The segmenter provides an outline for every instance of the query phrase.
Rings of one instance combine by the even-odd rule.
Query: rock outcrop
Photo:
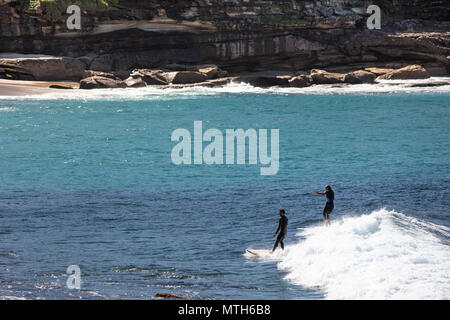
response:
[[[164,88],[168,87],[177,88],[196,86],[216,87],[223,86],[232,82],[249,84],[253,86],[266,88],[269,87],[293,87],[298,88],[307,87],[313,85],[329,85],[368,84],[373,83],[379,80],[397,80],[420,79],[428,79],[429,75],[424,67],[418,65],[412,65],[397,69],[385,68],[367,68],[364,70],[353,70],[346,72],[330,72],[325,70],[313,69],[308,73],[303,71],[293,73],[284,71],[270,71],[250,73],[244,73],[227,77],[219,77],[215,79],[208,79],[207,74],[195,71],[183,71],[140,69],[133,70],[128,78],[123,81],[115,75],[102,72],[94,72],[89,70],[84,73],[90,77],[81,80],[80,85],[80,89],[115,88],[157,86]],[[418,83],[417,86],[436,86],[440,84],[447,85],[447,81],[433,81],[435,82]],[[198,70],[195,66],[190,66],[189,69]],[[172,69],[176,68],[172,65]]]

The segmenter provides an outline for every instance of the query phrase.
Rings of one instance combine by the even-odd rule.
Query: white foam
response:
[[[198,86],[181,88],[164,88],[151,86],[142,88],[108,89],[76,90],[62,90],[58,92],[47,93],[35,95],[17,96],[0,96],[0,100],[55,100],[66,99],[89,100],[167,100],[185,98],[194,98],[200,96],[210,96],[224,94],[265,94],[326,95],[359,94],[385,94],[408,93],[441,93],[450,92],[450,85],[439,86],[435,87],[410,87],[410,85],[418,82],[414,80],[407,80],[402,82],[394,81],[386,81],[376,84],[344,85],[316,85],[304,88],[280,88],[276,87],[268,88],[263,88],[255,87],[245,83],[230,83],[222,87],[211,88]],[[450,82],[450,78],[431,78],[429,82],[446,80]],[[425,81],[421,79],[421,84]]]
[[[275,251],[272,254],[271,250],[265,249],[260,249],[248,248],[244,254],[243,253],[244,257],[250,260],[257,260],[267,262],[273,262],[280,261],[284,255],[284,251],[283,251],[279,248]],[[257,253],[257,255],[249,253],[247,250],[253,251],[253,252]]]
[[[306,228],[297,234],[303,238],[296,244],[287,246],[285,255],[278,264],[278,268],[286,273],[285,279],[295,284],[312,288],[320,288],[328,299],[450,299],[450,249],[431,230],[437,230],[440,235],[446,238],[450,237],[450,229],[408,217],[402,214],[382,209],[360,217],[348,217],[338,221],[334,221],[330,227],[317,226]]]
[[[0,107],[0,112],[12,112],[17,111],[17,108],[11,107]]]

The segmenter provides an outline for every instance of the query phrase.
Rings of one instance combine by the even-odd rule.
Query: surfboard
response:
[[[246,253],[247,252],[255,256],[262,256],[270,254],[271,252],[270,250],[260,249],[246,249]]]

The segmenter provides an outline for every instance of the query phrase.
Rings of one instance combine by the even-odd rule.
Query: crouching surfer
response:
[[[280,218],[278,227],[274,235],[273,236],[274,238],[278,235],[277,239],[271,252],[272,253],[275,251],[279,243],[281,246],[282,250],[284,250],[284,244],[283,242],[287,234],[288,228],[288,219],[286,216],[285,210],[283,209],[279,209],[279,214],[281,218]]]

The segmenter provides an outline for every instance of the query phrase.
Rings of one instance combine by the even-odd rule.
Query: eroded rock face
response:
[[[430,75],[427,70],[420,65],[412,65],[400,69],[391,71],[385,74],[378,77],[377,79],[380,80],[397,80],[418,79],[426,79],[430,78]]]

